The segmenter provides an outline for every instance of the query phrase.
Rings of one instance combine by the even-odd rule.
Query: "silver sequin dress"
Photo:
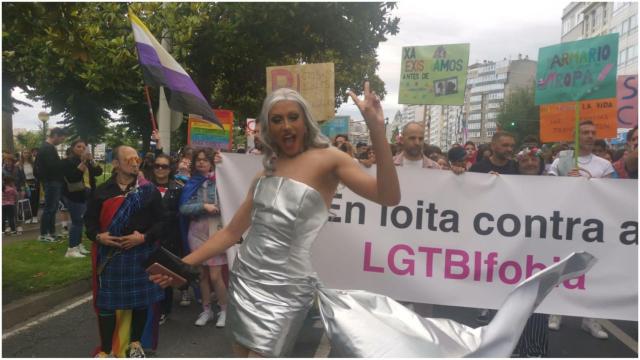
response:
[[[308,311],[313,304],[317,282],[315,273],[311,265],[310,249],[320,230],[328,219],[328,211],[320,193],[308,185],[288,178],[270,176],[260,178],[254,191],[251,228],[239,250],[231,272],[229,283],[229,302],[227,323],[234,340],[246,347],[264,356],[284,356],[291,350]]]

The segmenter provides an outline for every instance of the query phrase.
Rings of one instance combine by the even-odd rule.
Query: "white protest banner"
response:
[[[575,251],[588,251],[599,260],[585,276],[565,282],[550,294],[537,310],[543,313],[638,321],[637,180],[571,178],[567,177],[494,175],[470,173],[457,176],[448,171],[398,168],[402,192],[401,205],[386,208],[363,199],[341,186],[332,205],[332,217],[320,234],[313,248],[313,266],[327,287],[367,290],[387,295],[399,300],[465,307],[497,308],[516,284],[543,266],[547,266]],[[254,175],[261,170],[261,157],[237,154],[223,154],[223,161],[217,169],[224,223],[228,221],[246,195]],[[374,168],[366,170],[375,175]]]

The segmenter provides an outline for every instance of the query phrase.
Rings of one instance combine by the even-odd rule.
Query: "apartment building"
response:
[[[488,143],[497,129],[496,120],[501,107],[504,102],[512,92],[519,88],[532,87],[535,80],[537,61],[528,60],[528,56],[519,55],[518,60],[485,61],[473,64],[469,66],[467,78],[467,88],[465,98],[465,103],[462,110],[463,126],[466,130],[466,136],[462,136],[464,141],[470,140],[476,143]]]
[[[562,21],[562,42],[574,41],[614,33],[619,33],[618,56],[618,75],[628,75],[637,74],[638,60],[637,52],[638,48],[638,2],[572,2],[563,10]]]

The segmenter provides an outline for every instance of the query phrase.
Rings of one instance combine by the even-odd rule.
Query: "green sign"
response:
[[[616,87],[618,44],[618,33],[541,48],[539,51],[537,72],[536,76],[537,82],[535,96],[535,104],[559,103],[584,100],[616,97]]]
[[[469,55],[469,44],[451,44],[443,45],[403,47],[402,52],[401,78],[399,92],[399,103],[417,105],[463,105]]]
[[[320,123],[321,132],[326,136],[332,140],[336,135],[341,134],[348,135],[349,131],[349,116],[337,116],[332,119]]]

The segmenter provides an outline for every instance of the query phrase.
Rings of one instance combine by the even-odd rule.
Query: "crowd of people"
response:
[[[24,223],[38,223],[40,188],[44,190],[44,205],[40,222],[40,241],[50,242],[61,241],[54,222],[61,202],[68,211],[70,221],[67,257],[80,258],[90,253],[81,243],[84,226],[88,238],[94,242],[93,268],[95,300],[101,343],[96,355],[103,358],[111,355],[117,310],[132,309],[132,328],[128,353],[130,357],[145,357],[141,340],[150,307],[159,302],[161,311],[159,323],[164,324],[172,310],[175,289],[168,287],[162,289],[150,281],[142,263],[160,245],[200,269],[200,280],[191,287],[203,310],[194,321],[195,326],[203,326],[216,319],[215,327],[225,327],[227,320],[227,305],[233,305],[234,321],[246,321],[251,317],[237,292],[247,284],[235,283],[235,296],[227,291],[230,280],[224,245],[210,245],[212,238],[221,237],[218,243],[235,244],[250,223],[251,193],[230,224],[231,230],[223,232],[215,170],[222,157],[211,149],[196,149],[185,147],[173,157],[163,154],[158,134],[154,131],[152,137],[157,143],[157,150],[142,157],[133,147],[121,146],[113,150],[113,175],[97,188],[95,179],[104,171],[93,159],[83,139],[71,141],[65,158],[61,159],[55,147],[65,141],[67,134],[63,129],[53,128],[42,147],[21,153],[18,160],[10,154],[3,155],[3,231],[7,234],[22,232],[22,228],[16,224],[16,203],[21,198],[30,199],[30,216]],[[458,176],[467,171],[494,174],[503,174],[630,178],[637,179],[637,126],[628,132],[625,150],[612,151],[605,141],[596,139],[596,126],[589,120],[581,121],[577,166],[569,143],[541,144],[532,135],[524,139],[516,151],[516,138],[510,133],[497,131],[489,144],[455,144],[446,152],[435,146],[424,143],[424,125],[413,121],[404,126],[395,145],[377,138],[371,146],[365,143],[350,144],[347,134],[336,135],[332,142],[317,133],[309,145],[306,132],[315,129],[313,122],[297,122],[290,114],[297,109],[280,108],[282,103],[294,108],[305,102],[292,102],[294,95],[288,94],[271,104],[260,118],[255,144],[247,153],[264,156],[265,174],[280,172],[292,178],[307,178],[293,165],[302,153],[320,169],[328,162],[345,169],[340,175],[348,178],[331,177],[332,184],[321,183],[322,174],[307,179],[329,205],[338,182],[345,182],[376,202],[395,202],[381,195],[380,184],[352,173],[358,168],[368,168],[375,164],[390,177],[389,166],[420,167],[433,170],[449,170]],[[520,356],[545,356],[547,345],[546,328],[559,330],[561,316],[532,315],[514,355]],[[241,344],[240,354],[280,354],[268,346],[250,342]],[[596,338],[606,339],[607,334],[595,320],[585,318],[582,328]],[[182,287],[179,305],[191,305],[190,288]],[[251,339],[251,330],[235,328],[237,338]],[[253,273],[249,269],[260,262],[244,263],[250,255],[246,254],[242,262],[247,274]],[[478,322],[487,322],[491,312],[481,311]],[[380,115],[365,113],[373,100],[369,98],[362,115],[370,118]],[[166,278],[154,278],[154,282],[166,286]],[[276,128],[285,122],[295,124],[290,128]],[[269,115],[278,111],[283,112],[281,118]]]
[[[522,139],[520,148],[516,149],[516,137],[508,132],[497,131],[493,136],[490,143],[476,145],[472,140],[462,144],[454,143],[448,151],[444,152],[437,146],[424,143],[424,125],[417,122],[410,122],[404,125],[397,143],[390,146],[396,166],[412,166],[433,169],[450,170],[458,175],[466,171],[485,173],[519,175],[537,175],[578,176],[598,178],[637,178],[637,125],[626,134],[626,144],[623,148],[613,149],[604,139],[597,139],[593,122],[587,120],[580,122],[580,153],[578,167],[574,167],[572,143],[568,142],[541,144],[535,136],[531,135]],[[333,145],[351,156],[366,168],[376,163],[375,155],[367,144],[360,142],[354,147],[346,134],[337,134],[333,140]]]

